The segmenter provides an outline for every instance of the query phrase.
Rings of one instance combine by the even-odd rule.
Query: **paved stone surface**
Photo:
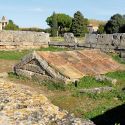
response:
[[[80,78],[86,75],[91,75],[104,74],[110,71],[113,71],[119,69],[119,64],[114,61],[111,57],[105,54],[98,50],[82,50],[78,51],[74,51],[58,52],[36,52],[41,58],[45,59],[48,63],[52,67],[61,73],[65,76],[69,77],[71,79]]]

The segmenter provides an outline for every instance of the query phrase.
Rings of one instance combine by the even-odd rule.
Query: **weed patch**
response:
[[[125,64],[125,60],[124,60],[121,58],[120,57],[118,54],[114,54],[113,53],[112,58],[119,63],[124,64]]]

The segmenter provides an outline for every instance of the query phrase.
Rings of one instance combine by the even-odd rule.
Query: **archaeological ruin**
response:
[[[109,56],[102,52],[98,50],[74,50],[76,51],[71,51],[53,52],[37,51],[27,55],[17,64],[14,67],[14,72],[18,75],[20,75],[25,76],[30,78],[47,79],[53,79],[62,81],[65,83],[67,83],[77,81],[84,76],[90,75],[94,75],[105,74],[105,73],[117,70],[120,68],[120,65],[116,62]]]
[[[28,49],[44,47],[48,47],[48,42],[50,41],[49,34],[47,33],[42,32],[38,32],[22,31],[7,31],[3,30],[1,31],[0,32],[0,50],[15,50]]]
[[[85,44],[83,45],[87,48],[95,49],[99,49],[104,52],[112,52],[116,51],[117,52],[121,52],[123,53],[125,49],[125,34],[123,33],[117,33],[113,34],[90,34],[86,35],[85,40]]]
[[[49,46],[65,47],[77,49],[83,48],[94,49],[98,49],[102,51],[107,53],[112,52],[116,52],[120,54],[121,58],[125,58],[125,34],[123,33],[107,34],[86,34],[85,38],[86,39],[81,42],[77,41],[73,35],[72,33],[67,34],[69,35],[65,34],[64,35],[64,42],[49,42]],[[67,43],[67,39],[69,38],[69,40]]]

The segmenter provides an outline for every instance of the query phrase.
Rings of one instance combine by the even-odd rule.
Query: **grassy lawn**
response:
[[[118,71],[120,72],[116,72],[105,74],[108,76],[118,79],[118,82],[116,86],[112,86],[115,89],[110,92],[101,93],[93,94],[80,93],[79,94],[78,89],[85,88],[89,88],[105,86],[111,86],[111,83],[102,82],[104,83],[102,83],[96,82],[94,78],[86,77],[81,79],[81,80],[79,83],[78,88],[73,87],[73,85],[68,86],[67,90],[64,92],[64,96],[61,92],[61,94],[56,92],[56,94],[52,97],[50,97],[52,103],[62,108],[67,110],[72,113],[73,113],[78,117],[90,119],[94,118],[105,113],[105,112],[109,110],[125,103],[125,91],[123,90],[125,87],[125,78],[122,76],[125,76],[125,71],[122,72]],[[65,95],[66,94],[67,92],[67,95]],[[118,77],[115,77],[116,76]]]
[[[25,55],[35,50],[23,50],[21,51],[0,51],[0,59],[11,60],[19,60]],[[50,47],[46,48],[36,49],[37,52],[37,50],[40,51],[50,51],[54,52],[59,51],[67,51],[72,49],[64,48],[53,47]]]
[[[85,88],[89,88],[100,87],[109,86],[113,85],[111,83],[107,81],[103,81],[101,82],[97,81],[94,77],[86,76],[81,79],[80,80],[78,83],[77,87],[76,87],[72,84],[68,85],[67,87],[71,89],[76,89],[74,90]]]
[[[120,58],[118,54],[111,54],[110,57],[111,55],[113,59],[119,63],[124,64],[125,64],[125,60],[124,60],[121,58]]]
[[[72,50],[70,48],[66,48],[54,47],[51,46],[47,48],[42,48],[37,50],[42,51],[50,51],[54,52],[59,51],[65,51]]]
[[[60,42],[64,42],[64,38],[62,37],[50,37],[50,41],[57,42],[55,41]]]
[[[0,59],[11,60],[18,60],[22,58],[22,57],[28,53],[30,52],[28,51],[24,50],[26,51],[20,51],[22,52],[16,51],[0,51]]]

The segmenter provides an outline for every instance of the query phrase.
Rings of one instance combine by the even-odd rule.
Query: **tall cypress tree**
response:
[[[84,17],[80,11],[77,11],[74,15],[74,17],[72,21],[71,31],[73,32],[75,36],[80,36],[80,37],[85,35],[86,31],[87,33],[87,28],[86,23]]]
[[[51,34],[53,37],[56,37],[58,32],[58,26],[56,13],[54,12],[52,17],[52,21]]]

